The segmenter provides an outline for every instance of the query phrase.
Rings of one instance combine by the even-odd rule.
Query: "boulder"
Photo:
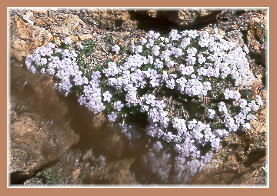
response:
[[[27,55],[28,54],[33,52],[35,48],[39,47],[40,46],[45,45],[50,42],[53,38],[52,34],[48,31],[43,28],[37,27],[39,26],[34,26],[32,23],[24,22],[24,20],[18,16],[13,14],[10,18],[11,23],[10,30],[10,56],[15,58],[16,60],[20,61],[24,59]]]
[[[53,123],[44,119],[37,113],[22,109],[21,103],[15,98],[11,96],[11,113],[16,114],[16,118],[12,117],[10,127],[10,149],[9,151],[10,161],[9,165],[10,169],[10,173],[21,172],[21,175],[24,174],[31,176],[43,168],[50,165],[56,161],[74,144],[78,141],[78,137],[70,127],[65,125],[63,130],[58,127]],[[17,180],[19,180],[15,174],[11,179],[11,183],[17,183]]]
[[[11,80],[11,96],[9,108],[10,116],[10,152],[9,150],[10,161],[9,165],[11,174],[17,174],[14,172],[19,172],[30,177],[46,166],[56,161],[73,145],[79,141],[79,137],[70,126],[70,121],[66,115],[67,113],[67,106],[63,100],[58,95],[53,88],[53,84],[52,80],[49,76],[38,74],[31,76],[29,72],[25,71],[22,67],[16,67],[14,64],[11,68],[12,75]],[[19,182],[17,179],[19,175],[13,175],[11,181],[15,183]]]

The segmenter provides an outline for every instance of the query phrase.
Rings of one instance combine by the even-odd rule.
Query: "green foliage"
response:
[[[95,48],[95,44],[94,41],[90,40],[87,40],[87,41],[83,43],[84,49],[80,52],[87,53],[92,53],[93,52]]]
[[[51,171],[47,170],[46,170],[42,172],[38,175],[38,178],[41,180],[43,184],[54,185],[61,184],[61,180],[56,171],[56,170]]]
[[[113,40],[112,35],[108,34],[106,36],[106,40],[111,43]]]

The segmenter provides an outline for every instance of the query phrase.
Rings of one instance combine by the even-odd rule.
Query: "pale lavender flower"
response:
[[[121,48],[117,45],[113,45],[115,46],[112,46],[112,51],[116,53],[119,53],[120,49]]]
[[[174,89],[175,85],[175,80],[173,78],[169,80],[166,80],[166,87],[168,87],[170,89]]]
[[[67,46],[68,45],[72,43],[72,41],[70,37],[66,37],[64,40],[64,42]]]
[[[246,53],[247,55],[249,52],[249,50],[247,46],[245,45],[244,44],[243,49]]]
[[[104,99],[102,100],[109,102],[110,102],[111,98],[112,98],[112,94],[108,91],[107,91],[104,93],[103,94]]]
[[[156,141],[153,145],[153,148],[156,152],[160,152],[163,148],[162,143],[160,141]]]
[[[83,85],[84,83],[83,77],[80,75],[76,75],[73,80],[74,81],[76,86],[79,85]]]
[[[83,50],[84,48],[84,47],[81,42],[77,42],[76,45],[78,49]]]
[[[214,118],[215,112],[216,111],[212,109],[208,109],[207,115],[209,119],[210,117],[210,119]]]
[[[171,143],[171,139],[172,140],[174,136],[173,136],[172,132],[167,132],[169,133],[165,133],[163,136],[165,141],[169,143],[170,141]]]
[[[240,99],[238,102],[240,107],[243,108],[245,108],[247,105],[247,101],[244,99]]]
[[[121,109],[124,105],[124,103],[123,105],[121,101],[116,101],[114,104],[114,109],[118,111],[121,111]]]
[[[250,123],[245,123],[243,126],[244,130],[250,130],[251,128],[251,127]]]
[[[239,114],[234,117],[236,121],[237,124],[243,124],[241,125],[245,124],[245,120],[246,116],[244,113],[240,112]]]
[[[225,103],[223,102],[221,102],[218,104],[219,112],[224,112],[222,113],[227,114],[227,108]]]
[[[256,119],[256,117],[254,115],[250,114],[251,115],[247,115],[247,120],[252,121]]]
[[[178,31],[174,29],[174,30],[171,31],[169,35],[169,37],[170,37],[172,41],[177,40],[178,40],[182,37],[181,36],[178,32]]]
[[[225,89],[224,94],[226,100],[227,100],[231,98],[233,98],[233,91],[228,89]]]
[[[198,61],[201,65],[202,64],[206,62],[206,58],[204,57],[202,53],[201,52],[198,56]]]
[[[115,122],[117,118],[117,114],[114,112],[110,112],[112,113],[108,114],[108,118],[111,122]]]
[[[140,40],[142,45],[145,45],[147,43],[147,39],[146,39],[142,37],[141,40]]]
[[[32,73],[36,73],[36,68],[34,66],[30,66],[30,69]]]

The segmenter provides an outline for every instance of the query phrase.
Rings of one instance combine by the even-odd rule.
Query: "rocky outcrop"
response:
[[[257,13],[253,16],[252,16],[250,21],[249,24],[249,29],[247,32],[247,39],[248,47],[252,54],[251,58],[255,58],[257,63],[262,65],[265,66],[266,62],[266,51],[267,27],[266,29],[267,23],[266,12],[264,11],[261,13]]]
[[[10,28],[10,56],[15,59],[19,61],[24,60],[22,59],[28,55],[26,54],[32,53],[34,49],[40,46],[45,45],[51,40],[53,39],[53,38],[52,34],[48,31],[39,27],[35,26],[30,23],[26,22],[25,23],[23,18],[17,15],[11,15],[10,19],[11,23]]]
[[[91,25],[95,26],[99,29],[111,31],[131,31],[137,28],[136,23],[136,21],[131,20],[130,14],[129,14],[128,10],[124,9],[110,9],[108,10],[104,9],[100,10],[94,9],[81,9],[78,15],[85,22]]]
[[[31,176],[41,169],[52,164],[60,158],[72,145],[78,141],[78,137],[69,126],[64,125],[64,129],[60,129],[55,126],[51,121],[47,121],[42,118],[35,112],[31,112],[24,109],[24,106],[12,97],[11,100],[11,114],[10,137],[10,173],[21,172],[30,176]],[[19,183],[17,176],[14,175],[11,179],[11,183]]]
[[[79,137],[70,126],[70,121],[66,116],[67,108],[64,102],[58,96],[53,88],[52,78],[42,75],[36,75],[33,77],[28,77],[30,73],[24,70],[20,67],[16,67],[12,66],[11,89],[11,96],[9,109],[10,115],[10,162],[9,164],[11,176],[11,184],[22,183],[22,177],[24,176],[28,178],[35,174],[43,168],[52,164],[56,161],[74,144],[78,142]],[[26,95],[29,99],[23,99]]]
[[[199,29],[203,28],[208,25],[216,22],[218,14],[222,12],[219,10],[205,10],[201,9],[197,10],[193,9],[194,10],[186,9],[179,9],[177,10],[135,10],[129,11],[130,15],[131,15],[131,19],[137,21],[137,27],[147,31],[152,30],[157,31],[164,34],[169,33],[173,29],[181,30],[192,29]]]
[[[265,67],[266,61],[266,52],[267,27],[266,29],[267,23],[267,15],[266,10],[255,10],[244,9],[235,11],[233,10],[228,10],[224,11],[218,15],[217,22],[216,20],[215,26],[219,28],[225,32],[230,32],[235,31],[240,32],[244,42],[249,49],[249,56],[255,60],[256,64],[261,65]],[[213,27],[215,25],[209,25]]]
[[[11,23],[10,32],[10,54],[11,58],[15,58],[16,60],[21,61],[29,54],[33,52],[35,48],[45,45],[53,39],[58,45],[65,37],[70,36],[72,40],[76,42],[79,38],[75,35],[79,34],[91,32],[89,28],[77,15],[69,14],[62,14],[60,18],[59,15],[49,14],[47,11],[43,10],[32,11],[28,10],[19,10],[17,14],[17,10],[12,10],[10,13],[10,19]]]

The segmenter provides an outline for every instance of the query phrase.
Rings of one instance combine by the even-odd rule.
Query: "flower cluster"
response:
[[[66,93],[77,91],[79,103],[85,106],[95,114],[102,112],[106,115],[108,120],[113,123],[119,123],[125,134],[128,129],[128,119],[134,115],[146,115],[148,123],[144,133],[153,138],[155,151],[161,151],[172,146],[177,154],[175,165],[175,171],[189,167],[192,168],[191,175],[195,174],[206,163],[211,159],[212,153],[220,147],[220,139],[227,136],[229,132],[233,131],[250,129],[250,122],[255,119],[253,112],[257,111],[262,104],[262,99],[258,95],[255,100],[246,100],[240,95],[240,90],[247,80],[250,86],[253,76],[249,69],[249,64],[243,49],[234,43],[227,41],[217,33],[211,34],[205,31],[188,30],[180,32],[172,30],[168,37],[162,36],[158,33],[151,31],[136,44],[130,47],[131,54],[119,63],[111,61],[101,67],[96,67],[85,73],[83,68],[76,60],[84,47],[81,43],[77,43],[75,48],[67,49],[58,48],[52,43],[36,49],[34,53],[26,57],[26,67],[33,72],[47,73],[55,78],[57,89]],[[182,112],[177,112],[178,108],[168,102],[173,99],[180,104]],[[111,47],[111,52],[115,54],[119,53],[120,47],[116,45]],[[71,44],[71,40],[67,38],[64,44]]]

